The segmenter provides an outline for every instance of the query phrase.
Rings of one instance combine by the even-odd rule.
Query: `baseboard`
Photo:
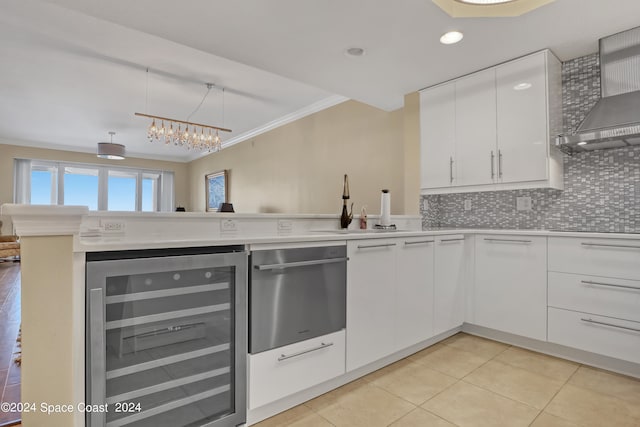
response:
[[[640,364],[635,363],[577,349],[556,344],[524,337],[476,325],[465,323],[462,327],[463,332],[531,350],[542,353],[618,373],[636,378],[640,378]]]

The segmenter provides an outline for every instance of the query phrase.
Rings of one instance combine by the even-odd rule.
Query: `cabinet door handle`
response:
[[[305,354],[323,349],[335,345],[331,342],[327,343],[322,342],[320,346],[305,350],[287,355],[283,354],[276,360],[281,361],[282,361],[300,356]]]
[[[450,239],[440,239],[440,242],[449,242],[462,241],[466,239],[462,238],[452,238]]]
[[[636,332],[640,332],[640,329],[633,328],[614,324],[604,322],[596,321],[592,319],[588,318],[590,319],[581,318],[581,321],[588,323],[616,328],[621,329],[628,330]]]
[[[630,245],[612,244],[608,244],[588,243],[580,243],[584,246],[608,247],[617,248],[623,248],[640,249],[640,246],[636,245]]]
[[[453,183],[454,178],[453,175],[453,165],[454,161],[452,157],[450,157],[450,183]]]
[[[600,286],[619,288],[626,289],[636,290],[640,291],[640,287],[629,286],[623,285],[613,284],[601,282],[582,280],[581,282],[582,284]]]
[[[358,245],[357,248],[360,249],[376,248],[389,247],[396,246],[396,243],[388,243],[386,244],[366,245]]]
[[[407,245],[412,245],[423,244],[432,243],[435,241],[433,240],[423,240],[421,241],[405,241],[404,244]]]
[[[516,243],[521,243],[528,244],[533,242],[530,240],[525,240],[509,239],[489,238],[484,238],[485,241],[493,242],[497,242]]]
[[[254,268],[261,271],[268,270],[281,269],[297,267],[310,266],[328,264],[345,262],[348,260],[345,256],[341,258],[334,258],[314,260],[303,261],[286,263],[273,264],[259,265],[255,265]]]
[[[491,179],[493,180],[495,177],[495,172],[494,163],[495,157],[494,152],[492,149],[490,158],[491,168]]]
[[[498,149],[498,174],[499,178],[502,178],[503,174],[502,169],[502,160],[503,156],[500,149],[499,151]]]

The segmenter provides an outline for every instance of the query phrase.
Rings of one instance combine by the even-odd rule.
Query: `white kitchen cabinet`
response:
[[[538,181],[546,180],[548,174],[549,132],[547,128],[547,96],[548,92],[546,78],[547,55],[551,61],[553,57],[543,52],[509,62],[496,67],[497,113],[497,169],[499,182],[506,183]]]
[[[550,51],[546,50],[421,91],[421,182],[422,194],[434,194],[531,188],[563,188],[561,154],[552,144],[553,138],[561,132],[561,86],[560,63]],[[453,123],[454,131],[445,130]],[[452,101],[451,93],[452,87],[456,90]]]
[[[547,321],[547,256],[546,237],[501,235],[477,235],[475,246],[475,280],[473,292],[473,324],[539,340],[546,341]]]
[[[455,83],[456,93],[455,106],[456,116],[455,135],[457,178],[454,185],[463,186],[489,184],[493,183],[495,174],[491,165],[496,151],[496,70],[492,68],[458,79]]]
[[[421,188],[438,187],[448,187],[452,185],[455,179],[455,165],[454,161],[455,155],[455,84],[451,83],[438,86],[421,92],[420,99],[421,164]]]
[[[548,341],[640,364],[640,240],[591,238],[549,237],[549,258]]]
[[[445,235],[435,237],[434,294],[434,335],[451,330],[462,325],[465,319],[465,289],[468,276],[468,259],[465,252],[465,235]]]
[[[432,235],[423,237],[399,239],[397,257],[397,278],[395,282],[396,297],[395,348],[400,350],[425,340],[433,336],[433,309],[434,287],[434,255],[435,239]]]
[[[619,319],[549,307],[549,342],[556,343],[575,348],[640,364],[640,322],[635,322]]]
[[[249,408],[254,409],[321,383],[341,375],[345,373],[345,330],[285,346],[249,356]]]
[[[347,252],[349,259],[347,266],[347,338],[346,367],[348,371],[355,369],[382,358],[394,352],[395,348],[394,338],[395,326],[395,290],[397,239],[368,239],[347,242]]]

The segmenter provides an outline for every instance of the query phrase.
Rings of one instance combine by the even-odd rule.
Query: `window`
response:
[[[75,205],[88,206],[90,210],[98,210],[98,184],[99,168],[88,168],[72,167],[66,166],[64,169],[64,200],[63,205]],[[36,186],[32,182],[32,194]]]
[[[88,164],[81,164],[22,159],[16,159],[14,170],[15,180],[14,203],[88,206],[90,210],[131,211],[170,211],[174,210],[173,191],[173,172],[144,170]]]

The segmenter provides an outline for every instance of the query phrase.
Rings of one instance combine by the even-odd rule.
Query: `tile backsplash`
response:
[[[424,228],[449,228],[560,229],[586,231],[615,232],[640,232],[640,146],[580,153],[570,156],[564,155],[564,191],[545,189],[517,190],[422,196],[420,206]],[[600,97],[600,85],[598,55],[592,54],[563,63],[562,69],[563,89],[563,116],[564,132],[574,132],[586,114]],[[532,211],[516,211],[516,197],[529,196],[532,200]],[[471,201],[471,210],[464,211],[465,201]]]

